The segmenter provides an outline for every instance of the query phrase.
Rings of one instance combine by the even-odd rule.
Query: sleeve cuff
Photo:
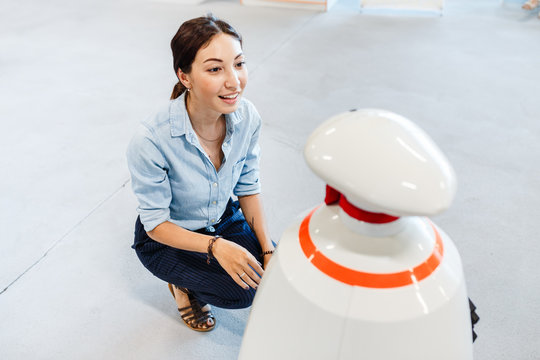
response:
[[[140,220],[143,225],[146,232],[149,232],[155,229],[159,225],[164,222],[170,220],[170,214],[169,209],[157,210],[140,210],[139,208]]]
[[[243,186],[235,188],[234,193],[235,196],[245,196],[259,194],[261,191],[261,185],[258,183],[250,186]]]

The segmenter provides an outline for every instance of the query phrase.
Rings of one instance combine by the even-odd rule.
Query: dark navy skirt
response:
[[[137,255],[144,266],[157,277],[166,282],[189,289],[196,299],[203,304],[209,304],[224,308],[234,309],[247,307],[251,305],[256,291],[250,287],[248,291],[239,286],[223,269],[215,258],[207,265],[207,254],[177,249],[152,240],[146,232],[139,218],[137,218],[135,229],[135,240],[132,248],[136,250]],[[207,235],[219,235],[228,240],[235,242],[249,251],[259,262],[263,263],[261,246],[245,219],[243,214],[239,209],[239,202],[230,200],[218,224],[214,226],[215,232],[206,231],[206,227],[195,231]]]

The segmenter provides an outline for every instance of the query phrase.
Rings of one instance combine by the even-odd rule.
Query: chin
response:
[[[240,100],[241,100],[240,97],[239,97],[234,105],[222,105],[218,107],[220,109],[219,113],[220,112],[223,114],[229,114],[235,111],[239,108]]]

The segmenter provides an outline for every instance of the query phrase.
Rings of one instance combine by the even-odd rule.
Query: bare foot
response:
[[[196,305],[191,302],[187,294],[181,290],[175,285],[173,284],[174,296],[178,309],[181,309],[193,305],[193,309],[194,310],[198,303]],[[212,318],[208,318],[206,323],[200,323],[196,324],[196,323],[191,324],[192,327],[196,327],[202,329],[206,329],[211,327],[214,325],[214,321]],[[208,304],[201,308],[203,312],[211,312],[211,308]],[[181,312],[180,313],[181,316],[191,311],[192,309],[188,309]],[[196,322],[193,319],[192,322]],[[196,300],[193,301],[196,302]]]

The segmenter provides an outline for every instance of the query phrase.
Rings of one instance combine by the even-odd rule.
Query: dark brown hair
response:
[[[173,55],[173,65],[176,74],[179,68],[184,73],[190,73],[192,64],[199,49],[205,47],[216,34],[224,33],[232,36],[239,41],[242,47],[242,40],[241,36],[231,25],[224,21],[216,18],[211,14],[189,20],[183,23],[171,41],[171,47]],[[179,80],[172,91],[171,100],[179,97],[186,89]]]

